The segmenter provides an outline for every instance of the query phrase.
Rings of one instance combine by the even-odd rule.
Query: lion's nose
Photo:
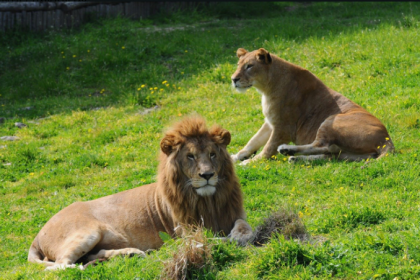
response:
[[[232,78],[233,83],[236,84],[236,82],[240,80],[240,78]]]
[[[206,173],[199,174],[199,176],[207,180],[208,180],[216,173],[212,172],[204,172]]]

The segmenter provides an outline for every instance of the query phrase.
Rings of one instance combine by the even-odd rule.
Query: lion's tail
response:
[[[28,261],[31,262],[45,265],[46,266],[51,266],[55,264],[54,262],[46,261],[43,260],[43,256],[41,252],[39,250],[36,245],[37,243],[37,239],[36,237],[34,241],[31,245],[28,255]]]
[[[395,149],[393,142],[391,140],[387,140],[385,144],[385,148],[384,146],[379,153],[379,156],[376,158],[379,159],[383,157],[386,156],[390,153],[392,153],[396,150]]]

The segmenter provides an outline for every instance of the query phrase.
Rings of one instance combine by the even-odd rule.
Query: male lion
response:
[[[79,259],[90,261],[101,258],[109,258],[117,255],[138,254],[143,255],[145,250],[158,248],[164,243],[159,236],[160,230],[173,236],[182,234],[181,230],[175,228],[180,224],[195,224],[202,223],[205,227],[223,235],[228,234],[231,238],[241,244],[247,243],[253,236],[252,229],[245,221],[246,216],[243,206],[242,192],[230,157],[226,149],[231,139],[230,132],[217,126],[208,131],[203,119],[196,117],[190,117],[178,123],[165,135],[160,144],[161,149],[157,183],[150,184],[87,202],[76,202],[60,211],[48,221],[35,238],[29,250],[28,261],[46,265],[50,269],[73,267]]]
[[[240,47],[236,52],[239,59],[238,68],[231,78],[234,87],[241,92],[253,86],[262,94],[262,110],[265,117],[265,122],[258,132],[254,135],[244,148],[232,157],[234,161],[243,160],[249,157],[264,145],[263,151],[252,159],[256,160],[263,157],[270,158],[278,152],[287,155],[291,155],[289,162],[305,159],[310,160],[332,158],[354,161],[381,156],[394,150],[393,144],[385,127],[378,119],[361,107],[339,93],[327,87],[314,75],[309,71],[271,54],[263,48],[250,52]],[[251,159],[248,159],[241,164],[247,164]],[[297,145],[287,145],[291,141]],[[292,156],[299,153],[303,156]]]

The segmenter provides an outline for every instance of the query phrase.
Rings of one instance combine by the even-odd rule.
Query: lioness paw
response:
[[[234,163],[241,160],[238,158],[238,154],[234,154],[236,155],[231,155],[231,158]]]
[[[253,159],[248,159],[243,161],[238,165],[245,166],[251,162],[252,160]]]
[[[284,145],[280,145],[277,150],[280,153],[284,155],[293,155],[297,152],[294,149],[295,146],[283,144]]]

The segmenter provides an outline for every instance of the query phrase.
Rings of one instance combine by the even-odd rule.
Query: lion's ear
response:
[[[174,145],[174,140],[173,138],[169,136],[165,136],[161,141],[160,145],[162,152],[163,152],[167,155],[170,155],[172,153]]]
[[[247,50],[246,50],[242,48],[238,48],[237,52],[236,53],[238,58],[239,58],[247,53]]]
[[[216,126],[212,128],[210,132],[212,138],[215,143],[218,144],[226,146],[231,142],[231,135],[229,131],[218,126]]]
[[[271,56],[269,52],[263,48],[260,48],[257,52],[256,54],[257,60],[265,64],[269,64],[273,61],[272,60]]]

